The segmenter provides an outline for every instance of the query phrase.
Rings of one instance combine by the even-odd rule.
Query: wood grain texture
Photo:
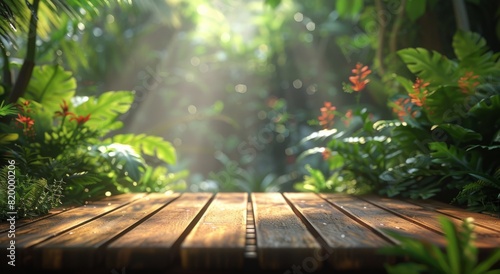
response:
[[[439,213],[427,210],[423,207],[398,200],[374,196],[368,196],[362,198],[377,205],[388,209],[412,221],[428,227],[442,234],[442,227],[437,217],[445,215]],[[476,236],[475,245],[480,248],[493,249],[500,246],[500,233],[478,226],[476,226],[474,230]],[[460,219],[454,218],[449,218],[457,227],[461,226],[462,222]]]
[[[103,215],[124,205],[145,196],[145,194],[124,194],[106,198],[99,201],[89,202],[86,205],[75,208],[71,210],[55,214],[24,226],[16,228],[16,236],[15,240],[16,248],[19,256],[18,265],[28,264],[33,258],[29,248],[50,238],[54,237],[67,231],[84,223],[98,218]],[[7,232],[0,235],[0,254],[3,256],[10,239],[7,236]]]
[[[500,216],[496,216],[496,217],[485,214],[475,212],[471,212],[445,203],[429,200],[422,200],[416,201],[406,200],[412,203],[417,203],[422,206],[427,210],[434,210],[443,214],[454,217],[459,219],[464,220],[469,217],[474,218],[474,222],[476,225],[484,227],[495,231],[500,232]]]
[[[317,269],[321,267],[323,261],[314,258],[321,256],[321,246],[307,229],[300,219],[293,211],[280,193],[252,193],[252,199],[256,230],[257,250],[257,254],[260,267],[264,269],[286,269],[297,265],[301,266],[305,265],[311,268]]]
[[[356,269],[374,267],[381,267],[383,263],[388,261],[389,259],[377,254],[377,250],[381,248],[392,244],[373,231],[357,222],[334,207],[326,201],[315,194],[311,193],[285,193],[284,195],[308,223],[318,234],[327,246],[324,246],[324,255],[317,257],[318,261],[322,260],[329,260],[333,268],[341,270]]]
[[[365,201],[359,199],[355,197],[341,194],[322,194],[320,195],[344,212],[355,218],[359,221],[366,224],[374,230],[391,238],[384,230],[391,230],[410,237],[436,244],[444,247],[446,243],[444,236],[433,230],[427,227],[423,227],[405,219]],[[397,243],[395,239],[392,240]]]
[[[120,269],[124,267],[132,269],[141,268],[163,268],[171,265],[178,254],[180,242],[189,232],[189,227],[194,226],[195,219],[207,204],[213,195],[208,193],[185,193],[179,198],[169,204],[154,215],[124,235],[113,242],[107,247],[106,254],[106,264],[108,268]]]
[[[33,250],[37,260],[35,263],[39,264],[43,269],[54,269],[67,268],[71,269],[80,268],[90,268],[104,265],[104,256],[102,247],[112,239],[125,231],[130,227],[179,196],[179,194],[173,194],[169,195],[161,194],[150,194],[99,218],[69,231],[63,234],[49,240],[37,246]]]
[[[63,207],[59,207],[51,209],[47,214],[41,216],[33,217],[28,217],[17,220],[15,224],[16,228],[18,228],[46,218],[51,217],[58,214],[69,210],[76,207],[77,206],[65,206]],[[3,220],[0,223],[0,233],[3,233],[8,231],[10,226],[10,224]]]
[[[246,212],[248,197],[248,193],[218,193],[204,214],[182,244],[180,250],[182,266],[186,269],[235,269],[242,268],[244,260],[246,225]]]

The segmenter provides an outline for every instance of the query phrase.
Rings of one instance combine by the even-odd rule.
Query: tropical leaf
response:
[[[115,170],[119,174],[122,176],[126,176],[130,178],[135,181],[139,181],[144,171],[146,166],[143,159],[132,147],[128,145],[118,144],[112,144],[104,146],[101,145],[92,147],[92,150],[99,152],[101,157],[105,159]]]
[[[117,135],[103,141],[105,143],[117,143],[129,145],[134,148],[137,152],[141,152],[146,155],[156,157],[166,163],[170,164],[174,164],[176,161],[176,154],[175,149],[170,142],[164,140],[163,138],[155,136],[150,136],[143,134],[136,135],[132,134],[123,134]]]
[[[453,38],[453,46],[455,54],[460,61],[459,66],[465,71],[472,71],[477,75],[485,75],[496,72],[497,74],[496,61],[493,52],[489,50],[486,40],[478,34],[473,32],[457,31]]]
[[[464,119],[466,114],[465,115],[464,105],[467,99],[467,96],[461,92],[459,88],[455,86],[442,86],[427,96],[427,99],[425,104],[426,108],[425,111],[429,120],[433,123],[437,124],[454,122],[458,122]]]
[[[446,165],[455,167],[457,170],[470,171],[481,171],[481,166],[480,155],[472,151],[468,152],[453,145],[448,145],[444,142],[431,142],[428,147],[432,150],[431,155],[433,163]]]
[[[360,13],[363,8],[364,5],[363,0],[337,0],[336,3],[336,10],[341,17],[345,18],[349,18],[355,16],[355,15]]]
[[[9,143],[18,139],[19,137],[20,136],[16,133],[0,133],[0,145],[8,144]]]
[[[446,57],[435,51],[430,51],[423,48],[406,48],[398,51],[398,54],[406,64],[409,70],[420,78],[435,85],[445,84],[451,81],[453,82],[457,79],[455,71],[457,65]]]
[[[275,8],[280,5],[281,1],[282,0],[265,0],[265,4],[273,8]]]
[[[104,134],[112,130],[120,128],[122,124],[117,118],[128,111],[134,99],[133,93],[129,91],[110,91],[102,94],[98,97],[89,97],[87,101],[77,106],[74,110],[75,114],[85,116],[89,114],[91,115],[89,120],[84,124],[92,129],[101,130]]]
[[[455,142],[459,143],[473,141],[481,141],[483,136],[479,133],[467,128],[461,126],[456,124],[442,124],[437,127],[442,129],[445,131],[453,138]]]
[[[64,100],[68,101],[74,96],[77,85],[76,81],[73,77],[71,72],[63,70],[65,69],[58,65],[46,65],[44,66],[38,66],[34,68],[33,73],[26,91],[24,98],[28,100],[32,100],[42,104],[47,111],[55,112],[59,108],[59,104]]]
[[[425,0],[408,0],[407,4],[406,5],[406,12],[409,18],[413,23],[425,13],[427,1]]]

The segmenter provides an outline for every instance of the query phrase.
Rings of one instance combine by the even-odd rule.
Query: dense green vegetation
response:
[[[29,2],[9,0],[0,5],[0,34],[2,46],[2,70],[0,95],[2,178],[8,178],[9,160],[14,160],[17,180],[16,204],[23,215],[38,215],[63,202],[73,202],[131,191],[305,191],[361,193],[372,192],[384,195],[417,198],[435,198],[466,206],[472,210],[498,212],[500,208],[500,164],[497,156],[500,146],[499,52],[500,44],[499,2],[490,0],[460,1],[372,0],[303,1],[285,0],[221,1],[70,0],[34,0]],[[7,181],[1,180],[0,207],[6,208]],[[464,3],[465,13],[453,12],[461,10],[456,3]]]

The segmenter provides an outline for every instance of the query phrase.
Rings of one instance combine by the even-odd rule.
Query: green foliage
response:
[[[456,64],[446,57],[435,51],[430,51],[424,48],[406,48],[398,51],[398,54],[406,64],[409,70],[420,78],[437,85],[447,83],[454,81],[457,77],[455,73]]]
[[[37,102],[41,104],[49,111],[54,111],[59,108],[59,103],[63,100],[69,101],[74,96],[77,85],[76,86],[76,81],[73,77],[71,72],[65,71],[60,65],[47,65],[43,66],[38,66],[33,70],[33,74],[28,86],[27,91],[24,96],[25,99]]]
[[[438,53],[421,48],[400,50],[398,54],[417,78],[414,82],[402,76],[393,77],[401,86],[405,95],[396,95],[390,105],[401,121],[387,120],[371,120],[364,109],[352,111],[345,129],[329,129],[312,133],[301,142],[302,147],[314,141],[324,145],[306,149],[302,157],[322,153],[328,168],[325,175],[318,175],[326,170],[308,168],[309,176],[297,186],[299,190],[320,191],[335,191],[332,185],[345,184],[344,191],[354,184],[356,189],[367,189],[385,195],[427,199],[445,191],[452,191],[456,196],[453,201],[467,204],[470,209],[497,212],[500,193],[499,169],[500,163],[497,155],[500,148],[500,91],[496,56],[490,52],[483,39],[478,34],[461,32],[456,33],[453,42],[458,61],[453,61]],[[334,111],[330,115],[344,116],[340,119],[346,122],[347,115]],[[324,106],[320,120],[328,117]]]
[[[492,270],[492,267],[500,262],[500,249],[496,250],[487,258],[480,262],[478,256],[478,251],[474,244],[475,236],[473,232],[474,228],[473,219],[469,218],[465,220],[460,228],[457,228],[450,219],[443,217],[439,218],[447,243],[445,250],[435,245],[402,235],[394,231],[386,230],[384,231],[400,243],[398,246],[388,247],[381,250],[381,253],[389,255],[409,257],[410,262],[401,263],[396,265],[386,265],[386,270],[390,273],[425,273],[462,274],[500,273],[500,270]]]
[[[99,96],[71,98],[77,85],[73,76],[58,66],[36,67],[27,95],[30,100],[21,97],[19,104],[19,117],[4,129],[11,132],[3,139],[13,140],[5,143],[0,151],[16,161],[17,187],[16,197],[20,198],[16,203],[21,217],[43,214],[62,202],[81,202],[84,197],[103,196],[107,192],[116,193],[133,190],[142,191],[158,191],[179,190],[186,186],[178,183],[185,176],[185,172],[159,174],[167,171],[166,167],[160,165],[174,164],[176,160],[175,150],[171,144],[159,137],[153,136],[127,134],[104,138],[111,130],[120,128],[122,124],[118,120],[119,116],[129,110],[134,98],[132,92],[121,91],[117,92],[106,92]],[[157,160],[160,164],[154,169],[144,157]],[[7,198],[0,203],[0,208],[6,213]],[[6,108],[4,114],[13,114],[13,109]],[[8,188],[4,187],[0,195],[5,196]],[[19,139],[9,138],[18,135]],[[72,101],[78,103],[74,107]]]
[[[166,163],[170,164],[174,164],[176,161],[176,155],[175,150],[171,143],[163,140],[162,138],[154,136],[150,136],[143,134],[136,135],[132,134],[122,134],[120,135],[116,135],[111,138],[104,140],[103,143],[121,143],[130,145],[134,150],[142,153],[149,156],[155,157]]]
[[[409,19],[413,22],[414,22],[424,14],[426,9],[427,4],[427,0],[408,0],[406,7],[406,12],[408,15]]]
[[[336,11],[338,12],[339,16],[347,18],[351,18],[355,16],[360,13],[360,12],[363,8],[364,4],[363,5],[363,0],[337,0],[336,3]]]
[[[122,127],[122,122],[116,120],[117,118],[128,111],[134,99],[133,93],[129,91],[109,91],[102,94],[98,97],[94,96],[79,99],[85,101],[75,107],[74,112],[77,115],[86,115],[91,113],[92,119],[88,121],[87,126],[92,129],[98,130],[105,134],[110,131],[118,129]]]

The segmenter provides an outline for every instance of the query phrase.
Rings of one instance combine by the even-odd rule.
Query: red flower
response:
[[[409,92],[409,96],[411,97],[411,102],[420,107],[424,105],[428,93],[427,89],[424,89],[430,84],[429,82],[425,82],[421,79],[419,78],[418,77],[412,87],[413,88],[413,92]]]
[[[78,116],[74,116],[69,120],[71,121],[75,120],[76,121],[78,125],[82,125],[87,122],[90,118],[90,115],[92,114],[89,114],[85,116],[82,115]]]
[[[16,118],[16,122],[17,121],[21,124],[27,129],[30,129],[34,124],[34,120],[29,117],[18,114],[18,118]]]
[[[474,89],[481,83],[478,81],[474,81],[479,78],[479,76],[474,74],[472,71],[468,71],[470,72],[466,72],[464,76],[460,77],[458,81],[458,85],[464,94],[470,94],[474,93]]]
[[[346,127],[348,127],[349,126],[351,121],[352,121],[352,109],[349,109],[346,113],[343,121]]]
[[[325,160],[325,161],[329,159],[330,158],[332,153],[330,152],[332,152],[329,148],[325,148],[322,153],[323,160]]]
[[[333,120],[335,116],[335,113],[336,107],[331,105],[331,102],[324,102],[324,106],[320,108],[321,114],[322,115],[318,117],[319,123],[325,129],[327,129],[333,126]]]
[[[400,121],[404,121],[404,118],[410,114],[414,119],[418,113],[415,111],[412,112],[411,106],[408,104],[412,101],[411,100],[410,98],[400,98],[395,101],[394,100],[393,108],[393,112],[397,114]]]
[[[64,99],[62,104],[60,104],[61,110],[62,111],[56,111],[55,114],[57,116],[64,117],[69,116],[73,116],[74,114],[70,112],[69,113],[69,108],[66,101]]]
[[[350,76],[349,79],[353,85],[351,86],[352,90],[359,92],[360,91],[364,89],[366,85],[369,81],[369,79],[366,79],[368,75],[373,71],[369,70],[368,66],[364,66],[360,63],[357,63],[355,68],[353,69],[352,70],[352,74],[353,72],[354,76]]]
[[[31,117],[20,115],[22,114],[18,114],[18,118],[16,118],[17,123],[19,128],[23,129],[23,133],[28,136],[34,136],[34,121]]]

